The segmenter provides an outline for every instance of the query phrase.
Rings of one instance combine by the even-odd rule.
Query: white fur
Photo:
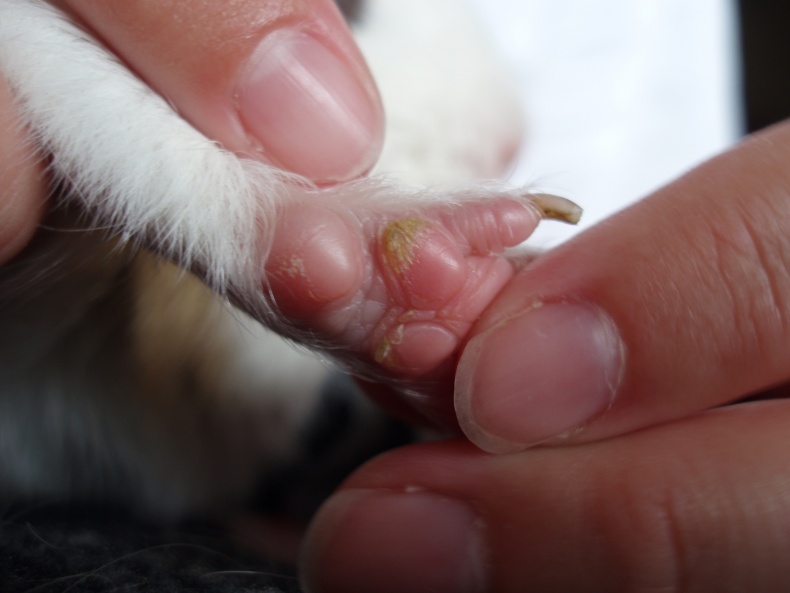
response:
[[[277,323],[264,295],[263,265],[280,206],[288,201],[315,199],[317,190],[306,181],[224,151],[181,119],[164,100],[133,76],[105,48],[41,0],[0,0],[0,72],[10,83],[25,120],[52,161],[51,171],[67,188],[59,208],[33,250],[0,270],[0,499],[30,497],[108,498],[166,515],[238,500],[251,490],[260,469],[288,459],[299,430],[329,371],[325,363],[292,347],[204,288],[194,277],[140,249],[141,245],[203,276],[219,294],[232,293],[260,320]],[[381,167],[413,182],[457,183],[494,172],[519,127],[510,94],[464,7],[452,0],[372,0],[359,35],[383,90],[391,127]],[[371,207],[391,209],[450,197],[425,190],[408,189],[379,180],[364,180],[321,192],[352,210]],[[440,22],[451,23],[440,52],[437,47]]]
[[[39,143],[53,156],[52,171],[70,186],[69,197],[80,200],[96,225],[109,228],[124,240],[135,239],[188,269],[198,269],[217,290],[223,291],[230,283],[251,291],[250,280],[258,285],[267,246],[258,239],[271,236],[276,223],[278,205],[287,200],[314,199],[310,183],[263,164],[227,153],[180,118],[164,100],[122,66],[114,56],[53,7],[40,0],[3,0],[0,4],[0,68],[8,80]],[[421,101],[407,107],[443,118],[452,104],[443,101],[453,89],[463,101],[471,89],[467,67],[487,76],[477,83],[488,97],[492,86],[486,67],[469,60],[477,54],[469,49],[456,56],[458,49],[475,47],[468,20],[449,24],[453,51],[437,55],[441,59],[425,72],[425,54],[435,52],[436,22],[418,36],[420,54],[408,52],[398,63],[404,71],[424,74],[408,81],[402,72],[393,73],[418,96],[432,95],[420,89],[436,90],[435,73],[449,67],[455,81],[440,92],[442,99],[431,96],[433,106]],[[420,158],[433,154],[429,141],[441,142],[442,134],[454,134],[457,123],[465,135],[480,131],[451,112],[450,122],[430,122],[430,133],[413,129],[416,125],[425,127],[425,118],[413,124],[397,122],[411,142],[409,146],[388,148],[397,154]],[[461,178],[485,159],[475,157],[492,151],[462,152],[481,145],[469,136],[463,139],[453,162],[446,158],[438,167],[434,162],[396,166],[405,176],[410,171],[436,171],[437,177],[449,177],[442,167]],[[398,197],[398,202],[411,193],[368,182],[346,185],[344,194],[363,193],[366,200]],[[431,13],[419,5],[398,7],[372,2],[372,11],[384,10],[383,19],[404,9],[421,17],[404,23],[425,23],[422,17]],[[397,30],[405,31],[399,53],[414,45],[414,36],[407,26]],[[436,14],[452,14],[451,3],[444,2]],[[429,175],[419,174],[419,181],[425,182]],[[373,26],[372,36],[381,38]]]
[[[180,118],[164,100],[122,66],[116,58],[49,4],[35,0],[3,0],[0,4],[0,68],[8,80],[39,143],[53,156],[52,171],[72,188],[69,197],[81,200],[86,210],[96,217],[94,224],[111,227],[121,237],[155,245],[167,256],[178,260],[187,267],[199,266],[218,289],[226,286],[229,277],[239,280],[251,273],[247,267],[256,250],[256,237],[267,234],[267,224],[275,218],[274,205],[287,190],[276,169],[252,161],[239,159],[222,150]]]

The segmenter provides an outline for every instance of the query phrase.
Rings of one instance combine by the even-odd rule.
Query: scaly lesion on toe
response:
[[[379,364],[384,364],[389,367],[388,363],[392,363],[391,359],[393,355],[393,348],[401,343],[403,338],[404,326],[399,324],[380,340],[374,353],[374,360]]]
[[[386,264],[397,274],[404,274],[414,262],[417,251],[417,239],[423,231],[431,225],[428,221],[418,218],[404,218],[389,222],[384,229],[381,236],[381,243],[382,251]]]

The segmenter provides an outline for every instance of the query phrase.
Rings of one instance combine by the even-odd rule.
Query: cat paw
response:
[[[576,222],[581,211],[569,201],[545,194],[509,193],[486,197],[465,198],[455,202],[440,201],[389,208],[379,204],[350,207],[341,202],[312,200],[288,205],[281,215],[266,266],[268,289],[274,307],[286,317],[292,329],[309,335],[300,337],[360,364],[367,374],[411,380],[433,378],[454,355],[473,323],[513,275],[513,266],[503,252],[524,242],[544,217]]]

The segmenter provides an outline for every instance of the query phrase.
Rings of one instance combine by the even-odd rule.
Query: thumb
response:
[[[540,442],[577,442],[595,440],[686,415],[733,401],[790,378],[790,276],[790,172],[790,125],[786,124],[757,136],[690,173],[634,207],[527,266],[501,294],[478,323],[460,359],[456,377],[455,405],[462,428],[475,443],[490,451],[518,450]]]
[[[226,149],[259,159],[321,183],[347,180],[363,174],[374,165],[382,143],[382,109],[374,82],[333,0],[287,0],[223,2],[177,2],[64,0],[65,4],[107,42],[117,54],[207,136],[220,142]]]

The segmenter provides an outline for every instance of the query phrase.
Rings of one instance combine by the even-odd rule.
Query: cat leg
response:
[[[228,295],[242,308],[287,336],[336,355],[367,376],[431,381],[453,354],[472,322],[510,277],[513,270],[502,252],[526,239],[542,217],[553,212],[572,220],[579,212],[565,202],[488,188],[449,195],[408,189],[369,179],[322,190],[301,179],[224,151],[181,119],[169,105],[129,72],[109,51],[51,6],[37,0],[4,0],[0,5],[0,69],[9,82],[31,131],[51,157],[53,174],[71,189],[66,195],[101,226],[128,243],[138,243],[201,275],[219,293]]]

